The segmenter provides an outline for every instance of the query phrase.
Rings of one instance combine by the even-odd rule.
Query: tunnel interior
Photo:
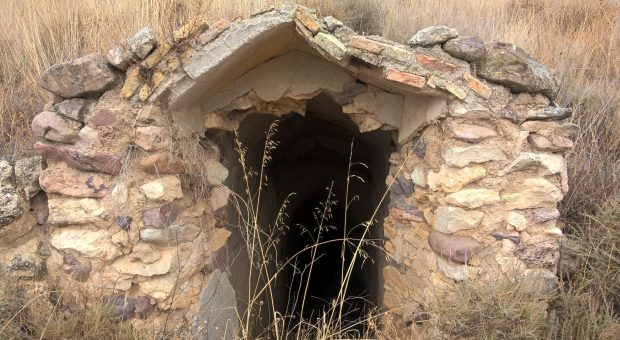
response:
[[[354,322],[374,308],[379,308],[382,299],[383,237],[383,219],[387,213],[387,202],[380,203],[386,188],[385,180],[389,170],[389,158],[396,145],[391,132],[379,130],[361,133],[356,125],[329,96],[322,94],[308,101],[304,117],[294,112],[279,118],[269,114],[253,113],[243,120],[238,131],[238,138],[246,148],[246,164],[256,170],[260,169],[266,132],[277,118],[277,131],[272,138],[279,143],[271,152],[271,158],[265,170],[266,185],[261,194],[260,225],[271,229],[283,203],[288,197],[283,222],[286,228],[265,233],[279,234],[277,244],[268,256],[274,263],[269,270],[273,272],[288,259],[294,259],[280,271],[274,284],[273,305],[268,307],[277,310],[280,314],[314,320],[327,310],[343,286],[341,280],[343,265],[346,270],[353,259],[353,253],[359,239],[363,238],[367,241],[356,258],[346,291],[346,299],[343,310],[343,322]],[[231,264],[232,278],[241,309],[248,300],[248,271],[259,269],[250,267],[241,232],[233,230],[237,254]],[[230,175],[227,185],[233,191],[244,197],[245,186],[237,152],[228,151],[226,157]],[[267,312],[255,321],[266,326],[271,320]],[[253,176],[252,191],[256,191],[258,176]],[[373,222],[366,232],[365,222],[374,217]],[[311,245],[320,242],[313,257]],[[330,214],[323,214],[328,198]],[[229,206],[230,214],[234,215],[238,208]],[[345,209],[347,190],[349,206]],[[349,240],[342,248],[345,236]]]

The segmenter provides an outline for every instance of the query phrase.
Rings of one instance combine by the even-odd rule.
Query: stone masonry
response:
[[[232,230],[226,223],[230,175],[217,144],[197,156],[183,154],[180,145],[197,144],[197,137],[235,131],[243,120],[257,111],[279,116],[294,112],[303,116],[308,100],[326,93],[363,132],[379,129],[392,132],[398,149],[391,155],[389,175],[389,213],[384,222],[384,248],[390,258],[383,269],[383,307],[391,309],[404,328],[428,297],[465,280],[491,280],[499,275],[524,277],[549,282],[555,280],[562,228],[556,207],[568,190],[566,165],[562,154],[572,147],[570,109],[556,107],[557,83],[547,69],[515,45],[459,36],[455,29],[439,26],[422,29],[405,45],[376,36],[361,36],[332,17],[322,19],[303,6],[289,6],[269,9],[242,20],[208,23],[200,19],[190,21],[167,39],[158,40],[149,28],[143,28],[123,46],[114,47],[106,54],[91,54],[50,68],[41,75],[41,86],[57,96],[32,122],[32,130],[40,140],[34,145],[35,157],[11,163],[0,159],[0,259],[8,272],[16,276],[55,282],[82,301],[96,293],[123,317],[139,324],[143,319],[163,323],[168,314],[197,326],[206,334],[221,334],[207,323],[210,297],[216,286],[229,300],[219,300],[217,308],[235,308],[234,293],[226,275],[232,270],[225,256]],[[198,167],[206,179],[206,195],[195,195],[186,179]]]

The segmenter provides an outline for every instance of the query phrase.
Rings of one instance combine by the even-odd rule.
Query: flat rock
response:
[[[112,127],[117,124],[119,120],[116,112],[105,108],[97,110],[90,118],[89,122],[92,126],[97,127],[105,127],[107,126]]]
[[[535,60],[524,51],[512,44],[502,43],[497,42],[488,45],[486,49],[486,54],[477,64],[477,73],[480,77],[499,84],[506,86],[515,92],[529,92],[533,93],[538,92],[542,93],[552,100],[557,96],[558,87],[555,80],[549,71],[541,64]]]
[[[520,209],[537,208],[546,205],[558,203],[563,197],[561,190],[550,182],[542,178],[528,178],[523,181],[522,185],[519,186],[522,190],[518,192],[514,193],[505,194],[501,196],[503,201],[505,202],[505,208],[509,210],[516,209]]]
[[[498,136],[497,132],[493,129],[486,127],[472,124],[455,122],[456,121],[451,121],[448,125],[449,129],[456,138],[464,140],[471,142],[478,142],[485,139]]]
[[[156,261],[149,263],[145,263],[141,261],[136,261],[135,257],[123,256],[115,260],[112,265],[119,273],[135,275],[139,275],[145,277],[149,277],[157,275],[162,275],[168,273],[171,269],[175,260],[176,255],[174,250],[164,250],[160,251],[161,257]]]
[[[157,43],[155,35],[153,31],[148,27],[143,27],[131,38],[127,40],[128,47],[129,51],[141,59],[146,58],[152,51],[156,47]]]
[[[466,210],[458,207],[446,206],[440,206],[435,210],[433,222],[433,228],[437,231],[443,233],[451,234],[461,230],[472,229],[477,228],[480,224],[484,216],[484,213],[480,211],[471,210]]]
[[[140,158],[139,163],[140,167],[147,173],[152,174],[176,174],[182,172],[183,168],[183,164],[181,162],[173,160],[168,152],[159,152],[154,154],[146,156]]]
[[[206,170],[206,177],[210,184],[215,185],[223,185],[223,183],[228,177],[229,172],[227,168],[223,166],[220,162],[214,159],[208,159],[205,164]]]
[[[178,280],[178,275],[175,273],[171,273],[163,275],[154,276],[144,281],[139,283],[139,293],[152,298],[159,302],[165,301],[167,299],[171,296],[174,290]]]
[[[145,264],[149,264],[153,263],[161,258],[162,256],[159,250],[156,249],[152,246],[143,242],[139,242],[133,246],[131,253],[126,256],[133,262],[137,261],[141,262]]]
[[[152,227],[158,229],[162,229],[167,227],[175,221],[179,214],[181,210],[178,206],[172,203],[168,203],[159,207],[147,210],[143,212],[142,219],[144,226],[148,227]]]
[[[474,268],[463,264],[458,264],[447,260],[440,256],[441,257],[437,257],[437,267],[440,272],[447,277],[457,282],[463,281],[469,278],[470,274],[473,272]]]
[[[519,124],[525,121],[530,117],[538,116],[547,109],[550,102],[548,98],[541,94],[521,93],[512,95],[512,98],[508,104],[500,111],[500,115],[504,118],[508,119],[517,124]]]
[[[569,150],[573,148],[574,144],[571,140],[565,137],[555,135],[545,136],[538,134],[530,134],[528,137],[528,142],[535,148],[542,151],[557,152],[563,152]]]
[[[195,323],[195,329],[198,330],[199,337],[208,340],[231,340],[235,338],[239,331],[239,323],[235,291],[228,278],[226,273],[219,270],[216,270],[209,279],[209,283],[202,292],[198,303],[199,309]]]
[[[420,45],[424,46],[444,43],[450,39],[458,37],[458,33],[456,29],[445,26],[432,26],[420,30],[407,42],[411,46]]]
[[[66,119],[54,112],[48,111],[44,111],[35,116],[31,125],[32,130],[35,136],[62,143],[74,143],[78,138],[78,133],[81,127],[79,122]]]
[[[465,263],[475,255],[480,250],[481,244],[476,240],[470,237],[456,236],[447,235],[436,231],[431,231],[429,238],[429,243],[433,251],[455,263]]]
[[[221,33],[229,28],[231,23],[225,19],[221,19],[216,22],[212,24],[209,28],[198,36],[197,41],[199,44],[203,46],[211,42],[217,38]]]
[[[3,182],[8,181],[13,175],[13,168],[11,164],[5,159],[0,159],[0,183]]]
[[[38,154],[47,159],[63,162],[69,166],[78,170],[97,171],[112,174],[118,174],[123,166],[120,158],[107,153],[94,150],[87,152],[83,152],[72,148],[59,146],[38,142],[34,144],[34,151]]]
[[[22,210],[22,206],[19,198],[19,194],[17,190],[13,185],[9,184],[0,185],[0,226],[3,226],[11,222],[21,216]]]
[[[491,161],[502,161],[506,160],[505,154],[497,147],[486,145],[472,145],[474,146],[460,147],[455,147],[442,150],[441,154],[447,165],[458,167],[464,167],[471,163],[483,163]]]
[[[320,32],[313,38],[313,42],[325,51],[334,58],[338,60],[342,60],[346,56],[347,50],[346,46],[342,42],[332,35]]]
[[[166,129],[162,127],[154,126],[149,126],[145,127],[141,127],[137,128],[135,134],[134,139],[134,143],[141,148],[147,151],[154,151],[163,149],[169,146],[170,142],[170,135]]]
[[[561,155],[537,153],[522,152],[514,161],[505,168],[500,171],[499,175],[502,176],[512,172],[534,167],[540,167],[546,169],[546,174],[560,174],[566,171],[566,164],[565,160]]]
[[[216,187],[212,187],[210,191],[209,200],[211,207],[213,211],[217,211],[223,207],[227,206],[229,199],[230,193],[230,189],[225,186],[218,186]]]
[[[529,116],[528,115],[528,120],[561,120],[570,117],[572,114],[572,109],[568,108],[554,107],[550,106],[540,111],[536,112]]]
[[[578,125],[565,121],[558,122],[552,121],[526,121],[520,125],[520,129],[531,132],[535,132],[544,135],[551,135],[553,134],[566,137],[574,135],[578,130]]]
[[[99,200],[91,198],[67,198],[55,197],[53,198],[48,198],[48,203],[49,211],[48,222],[52,224],[87,224],[99,221],[107,217],[107,213]]]
[[[560,218],[561,215],[559,210],[556,208],[540,208],[538,209],[534,209],[532,212],[532,218],[535,223],[543,223],[552,220]]]
[[[63,98],[88,97],[98,96],[115,85],[118,79],[118,75],[108,63],[105,56],[101,54],[90,54],[66,63],[53,65],[41,74],[40,86],[45,89]]]
[[[200,228],[192,224],[174,224],[163,229],[147,228],[140,230],[140,238],[143,242],[156,245],[165,246],[170,246],[182,243],[194,241],[201,231]]]
[[[146,105],[139,110],[138,121],[145,124],[150,124],[158,122],[162,122],[164,119],[161,108],[156,105]]]
[[[339,20],[331,16],[327,16],[323,18],[324,21],[328,31],[331,32],[332,32],[338,28],[344,26],[344,24]]]
[[[99,130],[89,126],[84,126],[78,134],[78,141],[76,142],[76,146],[81,149],[88,149],[90,148],[99,142]]]
[[[510,227],[519,232],[523,231],[527,228],[527,224],[528,222],[526,218],[526,217],[519,213],[512,211],[508,213],[507,222]]]
[[[23,188],[25,196],[30,199],[41,190],[38,179],[43,167],[43,159],[39,156],[32,157],[20,159],[15,162],[14,170],[16,179],[20,186]]]
[[[428,186],[427,175],[423,168],[417,167],[415,167],[411,173],[410,175],[412,182],[416,185],[420,187],[426,187]]]
[[[476,37],[466,36],[468,37],[457,37],[448,41],[442,46],[444,51],[445,51],[453,57],[472,62],[482,59],[485,55],[485,44],[480,38]]]
[[[83,122],[84,115],[87,111],[88,107],[93,101],[87,100],[80,98],[71,99],[65,100],[55,104],[54,108],[57,113],[65,117],[76,120],[76,121]]]
[[[106,231],[102,230],[89,230],[82,228],[57,228],[52,234],[50,238],[50,243],[56,250],[74,250],[83,255],[91,259],[102,260],[100,259],[111,260],[121,255],[120,250],[112,243],[110,238]]]
[[[183,197],[183,192],[181,187],[181,183],[178,177],[170,175],[167,175],[153,181],[143,184],[140,188],[140,190],[148,199],[158,201],[172,201]]]
[[[494,204],[500,202],[501,200],[498,192],[493,190],[487,189],[464,189],[448,195],[445,199],[446,203],[454,205],[471,209],[477,208],[486,205]]]
[[[43,171],[39,178],[39,182],[43,190],[49,193],[55,193],[73,197],[87,197],[98,198],[106,196],[109,190],[106,180],[94,173],[88,173],[73,169],[48,168]]]
[[[476,181],[486,176],[486,169],[481,164],[473,164],[460,168],[458,168],[442,165],[439,172],[437,173],[430,171],[428,175],[428,184],[431,189],[436,191],[441,190],[447,192],[454,192],[460,190],[463,186]]]

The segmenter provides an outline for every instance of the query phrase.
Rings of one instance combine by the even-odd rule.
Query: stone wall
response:
[[[197,18],[159,42],[147,27],[141,30],[124,45],[111,49],[107,55],[93,54],[50,67],[41,77],[41,85],[57,98],[33,119],[32,130],[41,140],[33,146],[39,157],[0,163],[0,242],[4,266],[13,275],[49,281],[72,292],[79,301],[96,294],[115,307],[123,317],[160,322],[170,313],[175,320],[190,322],[215,337],[218,331],[208,327],[218,318],[235,319],[236,313],[213,316],[211,310],[235,306],[229,256],[235,221],[228,206],[229,187],[242,179],[231,173],[224,150],[230,150],[231,135],[250,114],[263,113],[285,118],[292,112],[303,116],[314,99],[323,94],[340,107],[342,117],[354,122],[361,133],[382,129],[393,134],[396,150],[389,159],[389,212],[382,225],[385,238],[386,263],[383,269],[383,307],[394,309],[399,320],[410,321],[428,297],[465,280],[491,280],[500,275],[532,279],[543,288],[554,284],[562,232],[556,207],[568,189],[563,153],[572,147],[570,110],[555,106],[556,82],[546,69],[516,46],[461,36],[451,27],[431,27],[417,32],[405,46],[380,37],[359,35],[332,17],[319,18],[308,8],[294,6],[267,10],[240,21],[221,20],[210,25]],[[225,299],[212,299],[215,288],[224,295]]]

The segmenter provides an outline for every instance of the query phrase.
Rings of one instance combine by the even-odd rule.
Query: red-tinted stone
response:
[[[141,158],[139,162],[141,168],[146,172],[152,174],[175,174],[181,172],[183,165],[179,162],[171,161],[169,154],[165,152],[162,152],[147,156]]]
[[[429,244],[434,251],[440,255],[456,263],[465,263],[473,256],[477,253],[481,246],[479,242],[471,237],[457,236],[453,236],[434,231],[429,235]]]
[[[482,97],[486,99],[489,99],[492,94],[492,89],[490,88],[479,80],[467,74],[463,74],[463,83],[469,88],[478,94]]]
[[[203,46],[214,40],[224,31],[230,27],[230,22],[225,19],[220,19],[212,25],[206,31],[199,35],[198,42]]]
[[[423,88],[426,82],[426,80],[424,77],[413,74],[395,69],[389,69],[387,72],[386,79],[401,83],[418,88]]]
[[[431,56],[423,54],[418,54],[415,59],[423,66],[441,72],[451,72],[455,70],[456,66],[452,64]]]
[[[94,127],[112,126],[116,124],[118,120],[116,113],[108,109],[100,109],[91,117],[89,121],[91,125],[96,126]]]
[[[38,142],[34,144],[34,151],[43,157],[50,160],[61,161],[71,167],[79,170],[96,171],[113,174],[118,174],[122,167],[121,159],[113,155],[98,151],[92,151],[87,153],[67,147],[62,147]]]
[[[77,139],[80,126],[78,122],[63,118],[55,112],[45,111],[35,116],[32,122],[32,130],[35,136],[58,142],[67,143],[74,143]]]
[[[321,25],[315,20],[313,16],[308,10],[308,9],[302,7],[298,7],[296,11],[296,16],[297,20],[303,24],[308,30],[312,32],[313,35],[318,33],[321,29]]]
[[[93,197],[97,198],[106,196],[108,192],[108,188],[105,180],[99,176],[95,174],[83,172],[73,169],[67,169],[47,168],[40,173],[39,182],[43,190],[48,193],[55,193],[75,197]]]
[[[556,152],[561,152],[569,150],[573,147],[573,142],[569,139],[565,137],[561,136],[553,135],[549,136],[545,136],[537,134],[532,134],[528,136],[528,140],[533,147],[539,150],[545,151]]]
[[[353,36],[349,44],[351,47],[366,51],[371,53],[378,54],[384,49],[384,44],[375,41],[362,36]]]

